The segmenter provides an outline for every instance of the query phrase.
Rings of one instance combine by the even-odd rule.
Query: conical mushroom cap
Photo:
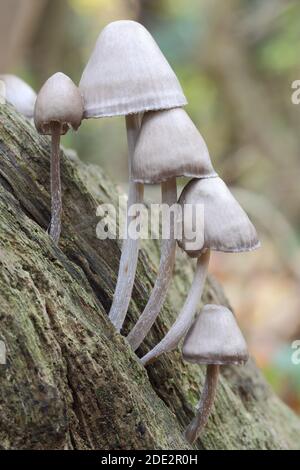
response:
[[[88,63],[83,73],[79,87],[83,95],[85,104],[84,117],[88,118],[108,116],[126,115],[151,110],[166,109],[185,105],[187,102],[177,78],[152,36],[141,24],[133,21],[116,21],[106,26],[101,33]]]
[[[248,352],[245,340],[231,311],[227,308],[223,306],[213,305],[206,305],[202,310],[194,323],[190,329],[184,341],[182,353],[183,359],[189,362],[203,364],[238,364],[245,363],[248,359]]]
[[[173,177],[185,176],[190,177],[211,177],[216,175],[211,163],[207,147],[201,135],[186,112],[181,108],[146,113],[143,119],[141,128],[136,145],[132,165],[132,172],[133,178],[136,182],[151,183],[159,183]]]
[[[179,203],[182,207],[183,219],[183,239],[178,241],[179,246],[187,252],[190,257],[198,257],[201,252],[207,249],[226,252],[237,252],[252,251],[260,246],[256,231],[253,225],[246,214],[221,178],[217,177],[216,178],[200,179],[195,179],[189,182],[184,189],[179,199]],[[204,242],[201,246],[190,249],[191,241],[185,237],[186,233],[195,233],[196,229],[195,221],[195,217],[190,217],[191,213],[184,206],[189,204],[192,205],[203,205],[204,211]]]
[[[34,112],[34,108],[37,96],[35,92],[28,84],[18,77],[13,75],[5,74],[7,75],[0,75],[0,81],[4,82],[3,93],[3,99],[10,104],[15,107],[17,111],[25,116],[30,119],[33,118]]]
[[[36,102],[34,117],[35,125],[39,133],[44,134],[51,134],[51,123],[62,123],[61,133],[65,134],[71,126],[76,131],[80,126],[83,114],[83,101],[79,90],[69,77],[62,73],[56,73],[47,80],[39,92]]]

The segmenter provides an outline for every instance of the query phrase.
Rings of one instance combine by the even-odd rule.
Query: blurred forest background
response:
[[[291,359],[293,340],[300,339],[300,219],[300,173],[299,160],[300,138],[300,107],[291,103],[292,82],[300,77],[300,0],[125,0],[0,0],[0,73],[16,73],[38,90],[48,77],[59,70],[66,73],[77,83],[101,30],[108,22],[120,19],[136,19],[149,29],[179,77],[189,103],[187,110],[207,142],[215,168],[232,189],[258,228],[263,247],[257,252],[243,255],[213,254],[211,268],[222,283],[248,340],[251,352],[278,394],[300,414],[300,366],[293,365]],[[78,134],[69,133],[63,144],[75,148],[82,160],[101,164],[116,183],[126,186],[127,176],[126,141],[124,119],[85,120]],[[149,198],[156,198],[154,191],[148,194]]]

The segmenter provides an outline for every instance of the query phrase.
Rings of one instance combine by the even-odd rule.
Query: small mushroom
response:
[[[180,340],[185,336],[191,325],[202,295],[205,280],[208,268],[210,254],[210,250],[229,252],[244,252],[254,250],[260,246],[255,228],[244,211],[233,196],[223,181],[218,177],[212,178],[194,179],[185,186],[179,199],[183,214],[183,238],[177,242],[190,257],[197,257],[197,264],[193,282],[185,302],[177,319],[163,339],[141,359],[143,365],[153,361],[162,354],[176,348]],[[194,214],[186,210],[186,206],[195,207],[199,204],[204,206],[204,239],[199,246],[195,243],[191,246],[191,240],[184,235],[187,233],[195,233],[196,227]]]
[[[145,184],[156,184],[164,182],[177,177],[184,176],[194,178],[209,178],[217,176],[211,162],[208,150],[205,142],[198,130],[184,109],[180,108],[176,108],[162,111],[151,112],[145,113],[142,124],[133,158],[132,169],[133,180]]]
[[[188,362],[199,364],[205,364],[207,367],[204,388],[197,409],[196,415],[187,428],[185,434],[187,441],[192,444],[202,432],[207,423],[215,398],[218,380],[220,366],[232,364],[236,365],[245,364],[248,359],[247,345],[243,336],[231,311],[227,308],[223,306],[213,305],[206,305],[202,310],[194,323],[190,329],[184,341],[182,352],[183,359]]]
[[[129,182],[128,207],[127,214],[130,207],[143,201],[143,185],[132,180],[132,160],[143,113],[147,111],[174,108],[186,105],[186,99],[176,76],[156,43],[148,31],[138,22],[121,20],[111,23],[104,28],[99,37],[90,59],[83,73],[79,86],[84,98],[84,118],[96,118],[108,116],[126,116],[129,162]],[[120,332],[127,312],[133,287],[138,257],[139,245],[139,239],[131,239],[128,233],[123,242],[117,283],[109,316],[116,329]],[[127,215],[127,228],[134,218]]]
[[[3,101],[8,103],[15,107],[15,109],[29,119],[32,119],[34,114],[34,108],[37,96],[34,90],[24,81],[18,77],[14,75],[4,74],[0,76],[0,84],[2,81],[2,91],[1,93]]]
[[[183,238],[178,241],[179,246],[191,257],[197,257],[206,249],[231,253],[238,252],[251,251],[257,249],[260,245],[255,228],[244,211],[221,178],[218,177],[210,180],[204,179],[194,179],[187,184],[180,197],[180,203],[183,208],[188,205],[194,206],[198,204],[203,204],[204,210],[204,243],[198,249],[194,246],[192,250],[189,250],[190,241],[185,235],[185,233],[195,233],[196,227],[191,212],[186,212],[183,210],[183,215],[187,214],[183,224],[184,229]]]
[[[177,201],[176,177],[184,176],[188,177],[209,178],[217,176],[212,165],[207,147],[201,135],[185,111],[181,108],[145,113],[133,157],[132,170],[133,179],[137,182],[152,184],[160,183],[162,192],[162,203],[172,207]],[[160,265],[156,281],[148,302],[138,321],[129,334],[127,338],[134,351],[137,349],[149,331],[156,319],[164,302],[172,276],[175,260],[176,245],[175,230],[175,221],[171,218],[170,237],[162,242]]]
[[[61,231],[62,201],[60,167],[60,137],[68,132],[70,128],[77,130],[81,123],[83,112],[83,103],[79,90],[70,78],[62,73],[56,73],[45,82],[38,95],[35,106],[34,119],[37,130],[40,134],[51,135],[52,139],[51,168],[51,216],[50,235],[56,245],[58,244]]]

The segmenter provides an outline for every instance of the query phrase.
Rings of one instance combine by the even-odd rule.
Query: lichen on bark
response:
[[[79,159],[62,156],[62,180],[64,199],[63,229],[60,247],[56,248],[47,234],[50,218],[49,171],[50,167],[50,140],[37,135],[35,129],[9,106],[0,106],[0,338],[7,346],[7,364],[0,367],[0,449],[190,449],[183,437],[183,429],[192,417],[204,376],[203,369],[183,363],[179,350],[170,353],[146,369],[142,367],[124,337],[116,333],[107,318],[117,277],[121,244],[115,240],[100,241],[96,238],[97,208],[101,202],[117,202],[118,191],[99,167],[83,164]],[[245,368],[229,367],[223,370],[215,408],[205,432],[193,448],[206,449],[300,449],[300,419],[276,397],[252,361]],[[174,279],[167,302],[150,334],[138,353],[143,354],[160,339],[174,320],[191,281],[193,266],[183,255],[179,253]],[[128,318],[123,333],[127,333],[146,303],[155,279],[159,254],[158,245],[151,241],[143,242]],[[204,301],[227,303],[220,286],[210,277],[205,290]]]

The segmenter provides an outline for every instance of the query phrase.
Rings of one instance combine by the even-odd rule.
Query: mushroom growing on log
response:
[[[133,287],[139,251],[139,238],[134,239],[130,237],[128,229],[130,223],[134,221],[134,216],[130,217],[128,213],[130,206],[143,202],[143,185],[134,181],[132,175],[132,160],[143,113],[147,111],[167,109],[183,106],[187,103],[177,78],[158,46],[148,31],[139,23],[132,21],[116,21],[106,26],[101,33],[88,63],[83,73],[79,86],[84,98],[84,118],[94,118],[118,116],[126,116],[129,162],[129,186],[126,235],[123,243],[116,288],[109,316],[116,329],[121,330],[128,309]]]
[[[78,89],[70,78],[62,73],[56,73],[45,82],[38,95],[36,102],[34,116],[35,126],[40,134],[51,135],[52,139],[51,170],[51,214],[50,235],[56,245],[58,244],[61,231],[62,203],[61,176],[60,175],[60,140],[61,136],[67,133],[70,128],[77,130],[81,123],[83,112],[83,103],[80,93]]]
[[[147,113],[143,117],[142,125],[137,142],[132,165],[133,178],[136,182],[152,184],[160,183],[162,192],[162,203],[167,205],[168,212],[162,224],[168,224],[166,238],[162,240],[160,264],[156,281],[148,302],[138,321],[129,334],[127,338],[134,351],[142,342],[157,318],[167,294],[173,271],[175,261],[176,245],[176,233],[177,215],[176,211],[177,195],[176,178],[182,176],[204,178],[209,178],[217,176],[212,166],[207,147],[201,135],[185,111],[179,108],[169,110]]]
[[[232,313],[229,309],[223,306],[215,305],[205,305],[195,322],[190,329],[186,337],[183,345],[182,354],[184,360],[192,363],[203,364],[207,365],[205,382],[202,394],[197,407],[197,412],[195,417],[189,425],[185,432],[185,436],[189,443],[193,443],[201,433],[207,423],[214,401],[217,387],[220,365],[234,365],[245,364],[248,359],[247,345]]]
[[[255,228],[244,211],[233,196],[220,177],[202,179],[194,179],[185,186],[179,199],[179,203],[182,207],[183,221],[183,237],[178,242],[180,246],[189,256],[198,258],[194,279],[185,303],[177,319],[163,339],[140,360],[145,365],[154,360],[162,354],[176,348],[179,342],[189,329],[192,323],[201,298],[209,261],[210,250],[235,253],[254,250],[260,246]],[[196,234],[197,225],[195,219],[195,210],[192,214],[187,208],[197,209],[197,206],[203,207],[203,232],[204,238],[199,237],[199,242]],[[196,233],[195,240],[191,240],[187,235]]]

